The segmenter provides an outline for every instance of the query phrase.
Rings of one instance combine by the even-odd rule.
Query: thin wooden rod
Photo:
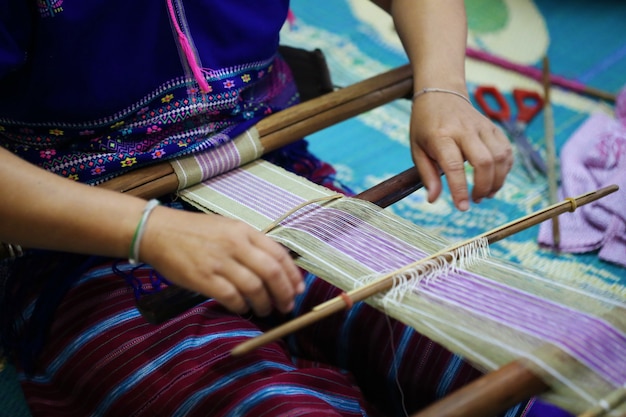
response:
[[[359,194],[356,197],[363,200],[369,201],[381,207],[387,207],[401,200],[424,186],[416,167],[411,167],[402,172]]]
[[[544,126],[547,162],[547,173],[549,197],[549,203],[554,204],[558,199],[557,195],[558,187],[558,179],[557,170],[558,166],[554,134],[554,123],[553,110],[551,102],[551,95],[550,68],[549,59],[546,55],[543,60],[543,76],[544,104],[543,108],[544,114]],[[552,220],[552,226],[553,248],[558,250],[560,246],[560,230],[558,216]]]
[[[412,88],[412,74],[409,66],[405,65],[346,87],[299,104],[269,116],[258,122],[256,126],[265,153],[278,149],[305,136],[402,97],[409,95]],[[100,187],[126,193],[148,199],[174,192],[178,189],[178,180],[170,164],[166,162],[132,171],[101,184]]]
[[[440,257],[451,257],[450,253],[473,241],[484,238],[491,244],[551,218],[603,197],[618,190],[616,184],[574,198],[568,199],[535,212],[487,232],[469,240],[445,249],[439,252],[393,272],[385,275],[374,281],[357,289],[351,290],[347,294],[352,302],[358,302],[384,291],[389,290],[393,285],[395,276],[421,265],[428,267],[428,261]],[[274,341],[336,313],[346,308],[348,304],[343,295],[339,296],[319,305],[311,311],[269,331],[257,337],[248,340],[238,345],[230,352],[234,355],[242,355],[266,344]]]
[[[466,52],[466,56],[470,58],[486,62],[500,67],[509,70],[516,72],[538,81],[542,81],[542,71],[534,67],[516,63],[505,59],[502,57],[494,55],[482,50],[467,48]],[[555,75],[551,73],[550,78],[551,84],[574,92],[580,94],[608,101],[612,103],[616,103],[616,94],[591,87],[579,82]]]

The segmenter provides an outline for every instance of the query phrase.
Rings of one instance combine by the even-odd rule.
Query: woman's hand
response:
[[[285,248],[244,223],[216,215],[189,212],[158,206],[149,215],[139,249],[139,258],[152,266],[170,281],[186,288],[216,299],[233,312],[244,313],[251,307],[258,315],[268,314],[273,307],[284,313],[292,310],[295,295],[305,290],[302,275]],[[32,248],[48,249],[120,258],[128,256],[130,244],[147,201],[139,198],[74,182],[43,170],[22,160],[0,147],[0,196],[0,218],[8,220],[0,223],[0,240]]]
[[[139,250],[141,260],[148,263],[171,282],[215,299],[231,311],[240,314],[246,313],[250,308],[259,316],[268,315],[274,307],[283,312],[288,312],[293,308],[295,296],[305,290],[302,275],[284,247],[242,222],[211,214],[193,213],[158,206],[149,217]]]
[[[501,130],[466,101],[452,94],[440,92],[430,92],[419,96],[414,100],[411,120],[410,133],[413,160],[428,191],[428,201],[432,202],[438,198],[443,188],[439,173],[444,172],[455,206],[462,211],[469,209],[469,192],[464,167],[465,160],[474,168],[474,186],[470,195],[474,202],[479,202],[485,197],[491,198],[502,186],[513,163],[513,158],[510,142]]]

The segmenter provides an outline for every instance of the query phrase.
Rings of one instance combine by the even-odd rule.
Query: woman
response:
[[[164,205],[147,207],[141,199],[88,186],[143,165],[215,147],[238,135],[261,118],[298,102],[289,69],[277,53],[278,33],[288,13],[288,1],[266,0],[252,3],[242,0],[92,2],[1,0],[0,5],[0,195],[0,240],[38,249],[5,266],[3,343],[22,371],[22,385],[33,415],[362,415],[380,410],[389,415],[415,410],[478,376],[478,372],[445,350],[398,323],[392,321],[394,343],[346,355],[337,341],[354,346],[377,346],[388,325],[384,316],[363,305],[351,311],[358,316],[349,327],[341,316],[239,359],[228,357],[228,351],[240,341],[335,294],[334,289],[311,276],[304,279],[286,252],[277,244],[241,222]],[[473,201],[491,197],[501,186],[513,162],[507,138],[468,103],[464,77],[465,18],[462,0],[395,0],[376,2],[391,11],[414,70],[416,94],[411,122],[412,155],[433,202],[441,192],[439,169],[444,171],[457,208],[467,210],[469,198],[463,167],[464,159],[475,167]],[[134,307],[133,290],[121,277],[147,287],[156,275],[211,298],[207,302],[160,326],[144,322]],[[299,145],[282,156],[306,154],[309,166],[326,168]],[[402,343],[413,354],[397,356],[392,348]],[[521,405],[514,414],[528,413]]]

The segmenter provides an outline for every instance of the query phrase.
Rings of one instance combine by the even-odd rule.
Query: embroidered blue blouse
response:
[[[280,29],[288,13],[289,0],[219,0],[173,1],[178,23],[193,42],[202,65],[210,88],[209,94],[202,94],[190,71],[173,28],[165,0],[50,0],[46,1],[0,0],[0,144],[26,159],[60,175],[90,183],[100,182],[127,169],[151,162],[213,147],[231,139],[265,115],[293,104],[296,95],[289,71],[281,60],[276,58]]]

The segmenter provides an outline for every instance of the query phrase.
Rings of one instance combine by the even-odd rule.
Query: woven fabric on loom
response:
[[[472,361],[484,370],[493,370],[516,359],[526,359],[532,370],[549,382],[554,391],[545,398],[574,412],[582,412],[621,387],[626,379],[626,304],[591,294],[532,274],[507,263],[491,259],[472,262],[473,253],[459,265],[411,282],[400,295],[374,297],[369,302]],[[369,203],[349,198],[341,198],[330,202],[305,205],[268,232],[270,236],[300,255],[297,262],[303,267],[345,290],[350,290],[377,276],[396,270],[446,248],[446,242],[426,232],[414,224]],[[202,210],[215,212],[245,221],[261,231],[295,207],[334,193],[263,161],[256,161],[180,192],[182,198]],[[626,404],[619,410],[626,413]]]
[[[231,141],[210,152],[202,153],[171,161],[172,166],[178,179],[179,189],[183,189],[189,186],[197,184],[206,179],[213,177],[249,162],[259,158],[263,154],[263,149],[259,139],[258,131],[254,127],[249,129]]]

